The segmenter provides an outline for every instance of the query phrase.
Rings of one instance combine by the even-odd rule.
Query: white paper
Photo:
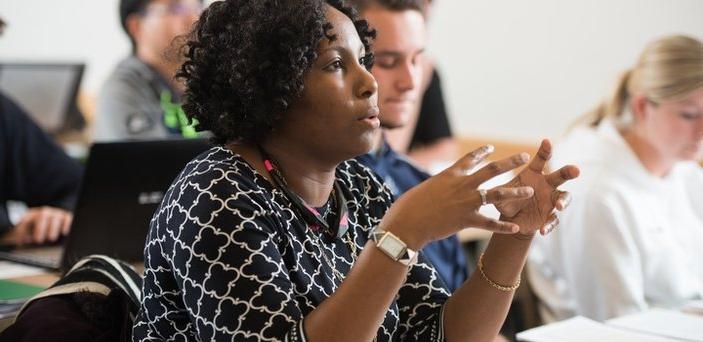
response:
[[[687,303],[685,304],[681,311],[691,314],[703,315],[703,300],[695,300]]]
[[[586,342],[601,341],[624,342],[670,342],[675,340],[662,337],[648,335],[630,331],[618,329],[589,319],[584,317],[579,316],[573,318],[531,329],[517,334],[517,341],[542,342]]]
[[[606,322],[610,326],[628,329],[634,331],[679,339],[689,341],[699,341],[703,342],[703,317],[672,310],[658,309],[652,309],[647,311],[612,319]]]
[[[8,279],[21,277],[47,273],[46,269],[15,263],[8,261],[0,261],[0,279]]]

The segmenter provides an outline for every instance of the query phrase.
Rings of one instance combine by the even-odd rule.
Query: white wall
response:
[[[646,43],[656,37],[674,33],[687,33],[703,40],[703,0],[438,0],[431,19],[431,50],[443,73],[445,90],[455,130],[460,134],[487,137],[500,137],[529,142],[535,141],[542,137],[558,137],[574,119],[593,106],[609,92],[621,70],[633,64]]]
[[[669,33],[686,33],[703,39],[703,0],[437,0],[431,22],[431,54],[436,57],[441,70],[452,122],[458,134],[485,137],[496,137],[522,141],[534,141],[543,136],[557,137],[573,119],[591,107],[608,92],[620,70],[633,63],[642,47],[653,38]],[[129,44],[119,25],[116,0],[0,0],[0,16],[9,24],[0,42],[0,60],[18,60],[47,61],[54,60],[85,61],[88,65],[84,86],[84,92],[95,94],[113,66],[129,52]]]
[[[114,66],[122,58],[130,52],[130,44],[119,23],[118,0],[0,0],[0,16],[7,24],[4,34],[0,38],[0,60],[25,61],[83,61],[88,65],[84,77],[83,90],[90,94],[95,94]]]

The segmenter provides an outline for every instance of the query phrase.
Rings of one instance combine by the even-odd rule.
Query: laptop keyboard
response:
[[[49,247],[41,247],[21,249],[10,251],[0,251],[0,259],[18,263],[50,269],[54,270],[59,269],[63,248],[60,246],[53,246]]]

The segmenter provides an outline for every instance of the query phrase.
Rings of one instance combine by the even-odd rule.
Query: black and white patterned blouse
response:
[[[367,241],[371,230],[377,226],[391,202],[391,195],[370,171],[354,161],[343,162],[337,169],[336,176],[342,183],[349,210],[349,229],[343,237],[332,242],[307,228],[303,220],[298,218],[286,197],[239,156],[223,148],[216,147],[204,153],[189,163],[172,185],[152,220],[145,248],[145,270],[142,303],[133,331],[135,341],[165,340],[270,341],[283,340],[304,341],[303,318],[334,292],[340,283],[332,267],[346,276]],[[421,258],[409,271],[407,279],[389,309],[377,333],[377,341],[421,340],[426,341],[443,341],[442,312],[448,293],[433,267]],[[356,245],[357,255],[352,255],[351,242]]]

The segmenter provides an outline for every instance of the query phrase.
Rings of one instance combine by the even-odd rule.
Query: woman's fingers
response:
[[[498,220],[486,217],[480,214],[476,214],[472,227],[477,228],[484,229],[495,233],[506,234],[510,234],[517,233],[520,228],[517,224]]]
[[[546,223],[540,229],[540,234],[544,236],[545,235],[551,233],[557,227],[559,223],[559,219],[555,213],[552,213]]]
[[[534,191],[532,187],[526,186],[521,187],[499,187],[487,190],[486,195],[486,204],[494,204],[513,200],[526,199],[531,197],[534,195]],[[480,201],[480,195],[477,190],[477,196],[479,196],[479,203]]]
[[[551,158],[552,150],[551,142],[547,139],[543,139],[541,144],[536,154],[528,166],[532,171],[540,173],[542,172],[547,162]]]
[[[553,172],[546,176],[546,180],[549,184],[555,188],[558,187],[567,181],[575,178],[579,176],[580,170],[575,166],[571,165],[567,165]]]
[[[470,178],[472,185],[477,186],[496,176],[516,168],[526,163],[529,159],[529,155],[526,153],[520,153],[504,159],[490,163],[486,165],[473,174],[468,176]]]
[[[494,151],[494,147],[491,145],[485,145],[467,154],[451,166],[450,169],[454,169],[461,174],[465,174],[483,161],[489,155]]]
[[[557,210],[562,211],[569,205],[571,201],[571,194],[565,191],[555,190],[552,195],[552,201],[554,205]]]

